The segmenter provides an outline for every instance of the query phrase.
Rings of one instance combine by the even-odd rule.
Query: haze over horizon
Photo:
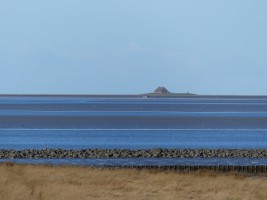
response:
[[[139,0],[133,1],[128,0],[92,1],[48,0],[43,2],[31,0],[19,1],[0,1],[0,94],[138,94],[151,92],[159,86],[163,86],[172,92],[182,93],[187,92],[199,94],[226,95],[267,95],[267,41],[266,37],[267,31],[266,23],[267,19],[267,1],[262,0],[252,1],[246,0],[226,1],[218,1],[206,0],[202,1],[152,0],[143,1]]]

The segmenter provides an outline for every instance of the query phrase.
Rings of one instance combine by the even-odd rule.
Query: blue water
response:
[[[110,130],[112,129],[92,130],[93,129],[88,130],[80,129],[74,130],[67,129],[63,130],[55,129],[34,129],[18,130],[7,129],[3,130],[0,130],[0,149],[27,149],[31,148],[36,149],[52,148],[73,149],[99,148],[106,149],[112,149],[116,148],[127,149],[138,149],[163,148],[189,148],[193,149],[206,148],[218,149],[219,148],[237,149],[250,148],[267,148],[267,130],[192,130],[188,129],[178,130],[168,130],[150,129],[144,130],[138,129],[132,130],[124,129]]]
[[[125,159],[127,158],[117,159],[110,158],[108,159],[1,159],[0,162],[12,162],[30,164],[42,164],[65,165],[71,165],[94,166],[109,166],[116,165],[121,166],[125,165],[132,166],[132,165],[137,166],[147,165],[151,166],[174,165],[197,166],[195,165],[210,166],[222,165],[235,166],[248,166],[263,165],[267,165],[267,159],[258,158],[145,158]]]
[[[228,148],[232,149],[267,148],[267,97],[199,97],[177,98],[105,98],[79,97],[8,97],[0,96],[0,149],[22,149],[33,148],[37,149],[50,148],[76,149],[95,148],[117,148],[138,149],[161,148],[189,148],[193,149],[202,148]],[[54,160],[50,162],[60,163],[65,162],[83,164],[94,162],[90,160],[84,159],[75,161],[65,160]],[[175,161],[158,159],[156,162],[166,163]],[[111,158],[104,162],[115,163]],[[199,160],[194,160],[199,163],[207,161]],[[140,159],[141,164],[148,161]],[[244,160],[245,164],[253,161]],[[212,162],[222,162],[217,159]],[[38,162],[32,160],[26,162]],[[43,160],[37,163],[49,161]],[[235,160],[230,162],[239,162]]]

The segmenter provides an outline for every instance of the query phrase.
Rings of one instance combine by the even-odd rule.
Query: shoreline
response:
[[[164,149],[159,148],[155,149],[141,149],[137,150],[125,149],[82,149],[78,150],[70,149],[32,149],[16,150],[12,149],[10,150],[0,149],[0,159],[14,159],[18,158],[22,159],[24,158],[28,159],[51,158],[267,158],[267,149]]]

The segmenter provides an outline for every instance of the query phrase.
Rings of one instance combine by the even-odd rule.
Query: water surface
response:
[[[25,149],[32,148],[36,149],[51,148],[76,149],[97,148],[149,149],[154,148],[189,148],[193,149],[208,148],[216,149],[221,148],[238,149],[267,148],[267,97],[211,97],[203,96],[172,98],[96,98],[81,96],[77,97],[73,96],[58,97],[40,96],[0,96],[0,149]],[[70,162],[85,163],[94,161],[80,160],[75,161],[65,160],[54,160],[50,162]],[[177,162],[166,160],[156,160],[155,162]],[[24,162],[49,162],[44,160],[29,161]],[[149,161],[140,159],[140,163]],[[224,159],[222,162],[229,162]],[[249,163],[253,161],[245,160]],[[236,160],[231,162],[240,162]],[[213,162],[221,162],[216,160]],[[207,162],[202,160],[200,162]]]

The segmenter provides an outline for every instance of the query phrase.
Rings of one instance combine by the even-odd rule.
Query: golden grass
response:
[[[96,169],[83,167],[59,166],[44,166],[22,165],[9,163],[5,164],[0,164],[0,200],[29,200],[33,199],[48,200],[78,200],[83,199],[120,200],[124,199],[131,200],[139,199],[143,200],[156,199],[172,200],[193,199],[206,200],[210,199],[223,200],[238,199],[242,200],[267,199],[267,177],[247,177],[238,175],[230,174],[198,173],[191,173],[185,174],[174,172],[166,172],[126,169],[122,170]]]

